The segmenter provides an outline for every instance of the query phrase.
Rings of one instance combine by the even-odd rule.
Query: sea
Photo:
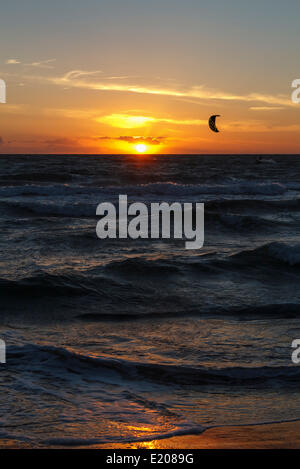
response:
[[[292,362],[292,342],[300,337],[300,155],[122,155],[104,156],[80,155],[1,155],[0,160],[0,339],[6,343],[6,363],[0,364],[0,440],[37,447],[86,447],[103,444],[150,441],[177,435],[200,434],[208,428],[292,421],[300,419],[300,365]],[[106,202],[117,204],[120,193],[128,196],[128,202],[205,203],[205,240],[202,249],[188,250],[181,239],[99,239],[96,234],[98,203]]]

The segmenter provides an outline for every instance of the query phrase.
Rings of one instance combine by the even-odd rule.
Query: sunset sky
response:
[[[7,87],[7,104],[0,104],[0,153],[134,153],[138,151],[154,153],[300,153],[300,105],[291,103],[292,81],[300,76],[299,0],[254,0],[250,2],[233,0],[206,2],[199,0],[79,0],[54,0],[50,2],[38,0],[11,0],[0,5],[0,78],[5,80]],[[209,130],[207,123],[210,114],[222,114],[218,121],[221,131],[218,135]]]

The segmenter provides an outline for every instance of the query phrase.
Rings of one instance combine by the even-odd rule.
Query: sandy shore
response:
[[[166,439],[156,440],[145,442],[121,444],[110,444],[89,446],[88,449],[276,449],[300,449],[300,421],[276,424],[269,424],[254,426],[226,427],[209,429],[200,435],[193,435],[179,436]],[[32,448],[32,445],[9,440],[2,440],[0,443],[0,449],[11,449]]]
[[[98,448],[113,449],[140,449],[144,448],[149,449],[269,449],[300,448],[300,421],[295,422],[275,424],[270,424],[255,426],[227,427],[210,429],[199,435],[191,435],[174,437],[160,440],[154,440],[150,442],[125,444],[105,445],[97,446]]]

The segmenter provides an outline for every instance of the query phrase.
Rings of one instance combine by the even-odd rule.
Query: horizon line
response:
[[[268,156],[300,156],[300,153],[270,153],[257,152],[253,153],[155,153],[145,153],[141,154],[135,153],[0,153],[0,157],[7,156],[86,156],[84,157],[93,156],[105,156],[109,157],[114,156],[120,156],[124,157],[129,156],[133,156],[141,158],[145,157],[154,156],[162,156],[160,157],[169,156],[255,156],[259,155]]]

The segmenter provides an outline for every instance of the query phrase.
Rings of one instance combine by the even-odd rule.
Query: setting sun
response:
[[[144,153],[147,149],[146,145],[144,144],[138,144],[137,146],[136,144],[136,148],[135,146],[137,152],[140,153]]]

